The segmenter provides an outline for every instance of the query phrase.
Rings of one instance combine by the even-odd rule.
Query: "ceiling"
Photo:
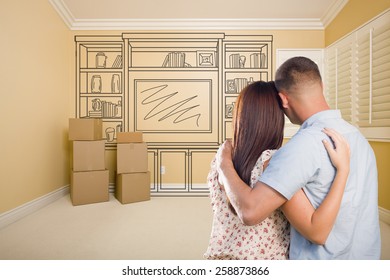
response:
[[[216,29],[220,28],[227,29],[323,29],[337,14],[349,0],[241,0],[237,1],[229,0],[137,0],[49,0],[69,28],[73,30],[92,30],[101,29],[105,30],[132,29]]]

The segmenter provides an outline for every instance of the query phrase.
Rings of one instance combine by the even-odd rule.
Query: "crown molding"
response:
[[[190,19],[79,19],[75,18],[63,0],[48,0],[63,20],[70,30],[162,30],[170,29],[175,30],[266,30],[323,30],[332,21],[348,2],[348,0],[335,0],[333,3],[320,19],[286,19],[282,18],[278,19]]]
[[[335,0],[333,3],[324,14],[321,19],[321,21],[325,29],[328,26],[339,13],[344,7],[348,2],[348,0]]]
[[[303,29],[305,30],[310,29],[323,30],[323,25],[319,20],[313,19],[157,19],[97,19],[85,20],[75,19],[72,23],[70,29],[73,30],[281,30],[292,29],[290,30]]]
[[[75,20],[74,16],[62,0],[49,0],[50,3],[59,15],[70,30],[72,30],[73,24]]]
[[[282,18],[278,19],[194,19],[79,19],[75,18],[64,2],[61,0],[48,0],[63,20],[70,30],[323,30],[324,26],[320,19],[286,19]]]

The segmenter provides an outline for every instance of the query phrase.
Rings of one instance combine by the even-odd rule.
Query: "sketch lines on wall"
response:
[[[272,49],[273,37],[269,35],[231,35],[219,32],[198,32],[170,33],[135,32],[112,36],[75,36],[76,46],[76,118],[102,118],[107,149],[116,149],[116,136],[119,131],[141,131],[148,148],[152,192],[156,193],[181,195],[207,193],[205,181],[211,160],[221,143],[232,136],[231,127],[235,101],[240,91],[247,85],[257,80],[272,80]]]
[[[217,144],[229,137],[225,128],[225,122],[231,119],[236,96],[248,84],[256,80],[267,80],[271,79],[272,45],[272,36],[227,35],[223,33],[127,33],[121,36],[76,36],[77,52],[77,83],[76,106],[77,117],[103,118],[106,132],[107,143],[115,143],[117,131],[144,131],[147,139],[150,134],[150,142],[159,142],[157,133],[208,133],[215,131],[214,136],[204,142]],[[169,141],[188,142],[179,135],[163,142]],[[197,141],[203,141],[198,137]]]

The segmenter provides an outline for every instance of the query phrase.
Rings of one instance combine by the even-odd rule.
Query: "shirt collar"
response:
[[[319,120],[322,120],[332,118],[341,118],[341,114],[340,110],[325,110],[315,114],[310,117],[301,125],[301,129],[303,129],[313,125],[313,124]]]

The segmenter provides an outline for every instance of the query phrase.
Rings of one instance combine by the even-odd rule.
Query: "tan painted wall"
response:
[[[386,209],[390,209],[390,174],[389,170],[390,164],[390,143],[386,142],[376,142],[372,141],[370,143],[376,155],[378,170],[379,197],[378,201],[380,206]]]
[[[1,39],[0,50],[1,60],[0,75],[1,79],[0,126],[1,149],[0,164],[0,213],[7,211],[44,195],[69,184],[69,169],[67,129],[70,107],[70,100],[69,93],[71,89],[70,77],[72,75],[71,61],[74,60],[71,42],[71,33],[47,0],[24,1],[2,0],[0,14],[0,33]]]
[[[378,15],[390,8],[390,0],[378,0],[374,1],[360,0],[350,0],[339,14],[325,30],[325,41],[326,47],[359,27]],[[386,142],[373,142],[370,143],[375,153],[378,167],[378,178],[379,206],[390,210],[390,175],[389,171],[390,161],[390,143]]]
[[[373,1],[363,0],[349,0],[348,2],[342,10],[333,21],[329,24],[325,30],[325,43],[327,47],[331,44],[370,20],[389,8],[390,8],[390,0],[377,0]]]

